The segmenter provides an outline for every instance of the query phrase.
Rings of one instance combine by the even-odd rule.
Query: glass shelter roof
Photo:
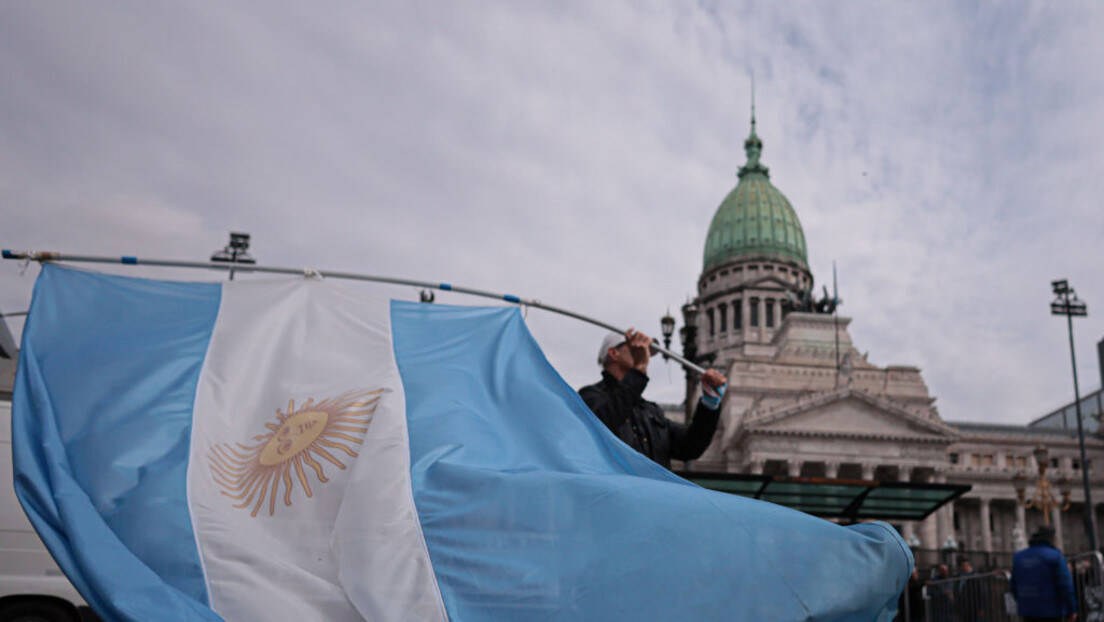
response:
[[[971,489],[969,485],[896,482],[760,475],[692,472],[677,472],[678,475],[705,488],[771,502],[824,518],[838,518],[851,521],[872,520],[900,521],[905,520],[922,520],[943,505],[955,499]]]

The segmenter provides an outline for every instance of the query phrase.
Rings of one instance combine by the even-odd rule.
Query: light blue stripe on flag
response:
[[[124,278],[65,269],[46,264],[36,284],[34,299],[25,328],[13,402],[13,447],[17,493],[32,523],[64,571],[93,607],[132,620],[219,620],[206,606],[208,600],[187,503],[186,479],[195,388],[220,303],[220,284],[178,283]]]
[[[706,490],[683,481],[625,446],[604,428],[544,358],[516,309],[467,308],[392,302],[392,334],[406,396],[414,496],[430,556],[451,620],[855,620],[889,620],[912,566],[911,554],[894,530],[881,522],[846,528],[783,507]]]

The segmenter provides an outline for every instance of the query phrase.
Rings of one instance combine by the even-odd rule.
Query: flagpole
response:
[[[576,319],[623,335],[625,330],[597,319],[572,311],[543,303],[538,300],[465,287],[450,284],[348,272],[263,266],[250,264],[247,268],[239,264],[152,259],[124,256],[118,257],[65,254],[49,251],[15,251],[3,249],[2,259],[44,262],[98,263],[197,269],[231,270],[330,278],[412,286],[460,293],[499,300],[522,306],[537,308]],[[700,375],[705,374],[705,369],[661,345],[658,339],[653,339],[651,348],[678,362],[686,369]]]

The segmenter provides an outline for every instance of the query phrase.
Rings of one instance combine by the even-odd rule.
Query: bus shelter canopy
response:
[[[677,472],[678,475],[705,488],[771,502],[824,518],[838,518],[850,521],[871,520],[900,521],[918,521],[924,519],[940,507],[959,497],[971,489],[971,485],[898,482],[743,474],[695,472]]]

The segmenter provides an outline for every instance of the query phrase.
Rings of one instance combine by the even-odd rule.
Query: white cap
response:
[[[598,356],[598,365],[604,367],[608,358],[608,349],[618,347],[626,342],[624,335],[610,332],[603,338]],[[654,344],[649,348],[649,356],[654,357],[659,351],[655,349]]]
[[[604,367],[608,358],[608,351],[609,349],[618,347],[625,342],[624,336],[613,332],[610,332],[603,338],[598,355],[598,365]]]

